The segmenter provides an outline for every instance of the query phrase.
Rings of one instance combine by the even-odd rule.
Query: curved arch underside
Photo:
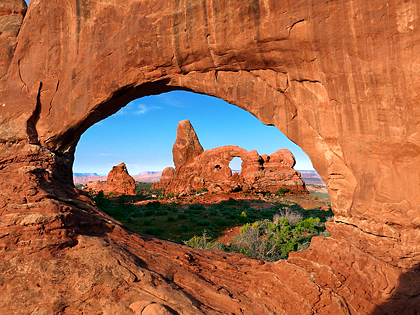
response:
[[[0,308],[16,313],[23,307],[64,313],[95,312],[130,314],[168,313],[191,314],[207,313],[282,314],[382,314],[417,308],[420,290],[418,283],[420,203],[418,166],[420,149],[418,97],[419,81],[420,6],[414,1],[397,2],[353,0],[320,1],[140,0],[33,0],[27,12],[23,0],[4,0],[0,10],[3,28],[0,32],[1,55],[0,72],[0,257],[0,285],[7,298],[0,303]],[[175,244],[130,233],[98,210],[74,189],[71,176],[74,149],[81,134],[94,123],[114,113],[134,98],[181,89],[215,96],[249,111],[265,124],[274,125],[308,154],[328,188],[336,218],[327,225],[332,238],[315,238],[308,250],[292,254],[287,262],[264,263],[233,254],[194,251]]]

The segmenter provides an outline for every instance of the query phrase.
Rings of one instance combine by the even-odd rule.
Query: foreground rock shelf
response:
[[[415,1],[339,1],[319,2],[238,1],[201,1],[129,0],[116,3],[105,1],[32,1],[28,10],[23,0],[1,0],[0,8],[0,212],[0,312],[7,314],[241,314],[404,314],[417,311],[420,304],[419,162],[420,150],[418,96],[419,84],[419,4]],[[184,246],[132,233],[101,212],[73,186],[72,169],[75,147],[82,133],[93,124],[109,116],[133,99],[175,89],[188,90],[221,98],[250,112],[265,124],[274,125],[307,153],[328,189],[336,219],[327,225],[332,238],[314,238],[308,250],[292,254],[288,261],[266,263],[235,254],[192,250]]]

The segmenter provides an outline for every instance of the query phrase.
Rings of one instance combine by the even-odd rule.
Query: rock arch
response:
[[[87,312],[108,311],[140,313],[146,308],[172,309],[183,314],[219,312],[259,314],[271,312],[301,313],[368,314],[391,297],[400,277],[419,263],[419,233],[420,178],[418,170],[420,148],[418,99],[419,77],[419,5],[414,1],[344,1],[316,2],[240,1],[140,0],[32,1],[28,11],[23,0],[4,0],[0,6],[2,57],[0,72],[0,200],[1,229],[0,243],[2,290],[8,297],[0,307],[12,312],[22,308],[73,312],[90,307]],[[80,136],[89,126],[115,112],[134,98],[173,90],[184,89],[219,97],[250,112],[266,124],[274,125],[306,152],[329,189],[335,220],[327,226],[333,238],[316,238],[307,251],[293,254],[288,262],[268,264],[233,255],[197,252],[166,242],[133,235],[99,212],[73,188],[71,173],[74,149]],[[402,287],[397,299],[404,304],[407,299],[418,299],[418,288]],[[36,298],[28,293],[31,277],[39,282]],[[72,278],[81,261],[84,266],[80,284]],[[109,294],[110,287],[118,294],[118,306]],[[106,296],[110,298],[107,304],[99,302]],[[83,298],[90,306],[77,304]],[[217,276],[208,271],[218,269]],[[106,257],[112,272],[105,265]]]

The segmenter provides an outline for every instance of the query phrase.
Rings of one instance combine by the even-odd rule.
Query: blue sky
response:
[[[172,147],[176,139],[177,122],[186,119],[190,120],[196,132],[204,150],[227,145],[236,145],[249,151],[255,149],[260,154],[270,154],[280,149],[287,148],[294,154],[297,161],[295,169],[302,170],[313,170],[312,165],[308,157],[300,148],[285,137],[277,128],[263,125],[260,121],[249,113],[220,99],[185,91],[176,91],[154,96],[150,96],[135,100],[115,114],[89,128],[82,136],[76,149],[76,156],[73,170],[77,173],[95,172],[99,174],[107,174],[114,165],[125,162],[130,174],[134,175],[144,171],[160,171],[169,166],[173,166],[172,153]],[[232,169],[240,169],[240,159],[233,162]]]

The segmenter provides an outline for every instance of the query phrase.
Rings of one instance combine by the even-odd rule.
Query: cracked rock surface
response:
[[[324,1],[193,1],[141,0],[31,1],[29,9],[22,0],[0,0],[0,273],[0,313],[11,314],[99,314],[316,314],[404,314],[417,311],[419,303],[420,223],[420,140],[418,100],[419,80],[420,7],[417,1],[354,0]],[[134,98],[182,89],[219,97],[250,112],[265,124],[274,125],[307,153],[328,189],[336,219],[328,224],[331,238],[314,238],[308,250],[292,254],[287,262],[269,263],[253,260],[239,254],[192,250],[180,245],[132,233],[94,207],[86,196],[74,189],[72,178],[74,151],[81,134],[92,125],[114,113]]]

